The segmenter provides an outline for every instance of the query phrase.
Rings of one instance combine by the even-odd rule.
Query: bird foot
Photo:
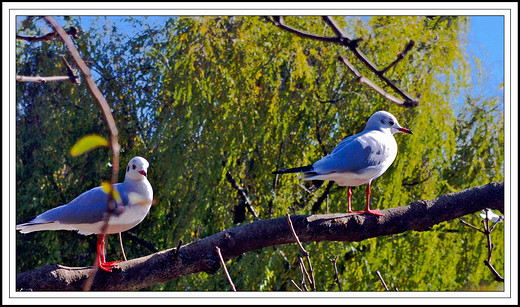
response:
[[[372,215],[380,216],[384,216],[379,209],[372,209],[374,210],[369,209],[364,211],[359,211],[356,213],[364,213]]]
[[[106,262],[98,263],[99,268],[107,272],[112,272],[112,269],[118,265],[116,264],[122,261],[112,261],[110,262]]]

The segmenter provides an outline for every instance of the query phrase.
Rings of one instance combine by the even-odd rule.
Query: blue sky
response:
[[[473,80],[475,83],[472,96],[497,97],[503,97],[503,90],[499,87],[504,81],[504,16],[470,16],[470,32],[468,36],[468,44],[465,51],[469,54],[470,58],[474,56],[480,59],[482,67],[483,76],[479,78],[477,69],[473,69]],[[147,22],[150,25],[157,24],[161,24],[166,18],[159,16],[149,16]],[[116,24],[125,19],[114,16],[113,19]]]
[[[468,44],[465,49],[470,58],[475,57],[481,60],[482,76],[479,76],[479,71],[474,66],[472,69],[472,79],[474,86],[472,96],[489,97],[498,97],[503,98],[503,90],[500,86],[504,81],[504,16],[470,16],[470,32],[468,35]],[[128,36],[132,36],[134,29],[127,24],[124,16],[113,16],[108,18],[115,24]],[[145,23],[151,25],[160,25],[167,19],[166,16],[148,16]],[[83,28],[87,29],[91,26],[94,19],[91,15],[82,17]],[[459,97],[459,101],[464,100],[464,97]],[[133,17],[139,18],[138,15]]]
[[[473,53],[482,60],[483,68],[486,73],[487,81],[484,81],[484,87],[476,87],[474,91],[481,91],[481,95],[490,95],[499,93],[503,97],[498,88],[504,81],[504,16],[472,16],[470,20],[470,30],[468,52]]]

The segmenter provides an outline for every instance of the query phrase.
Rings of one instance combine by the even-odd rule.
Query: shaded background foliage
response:
[[[63,27],[76,26],[82,30],[75,44],[93,71],[97,83],[112,108],[120,133],[122,168],[136,154],[150,161],[149,179],[154,188],[154,204],[147,219],[130,231],[160,250],[175,247],[181,239],[185,244],[255,219],[225,175],[229,174],[246,192],[261,220],[289,214],[304,214],[346,211],[346,189],[335,186],[317,188],[295,176],[276,177],[270,173],[275,169],[310,164],[334,148],[338,140],[362,130],[370,114],[385,108],[398,118],[401,125],[415,131],[413,136],[396,135],[400,154],[386,174],[373,182],[372,201],[375,208],[388,208],[503,179],[503,100],[470,95],[470,69],[463,45],[469,25],[466,17],[378,16],[367,18],[335,18],[352,36],[365,38],[361,45],[363,52],[380,66],[390,63],[411,38],[417,43],[411,54],[386,74],[409,93],[421,93],[420,107],[409,109],[395,106],[356,81],[336,56],[352,54],[340,46],[304,39],[278,29],[264,17],[252,16],[164,17],[158,25],[137,17],[121,19],[67,17],[61,20]],[[77,85],[64,82],[43,84],[17,83],[16,141],[17,219],[26,218],[65,203],[110,177],[109,151],[102,148],[73,159],[69,150],[80,137],[90,133],[107,134],[99,109],[84,83]],[[376,270],[382,272],[388,285],[409,291],[502,290],[482,263],[486,256],[485,238],[454,220],[441,224],[424,233],[411,232],[357,242],[305,243],[313,262],[318,290],[336,290],[331,259],[338,255],[338,267],[344,291],[382,291]],[[250,252],[226,262],[237,289],[257,291],[295,291],[289,279],[300,280],[297,246],[283,245]],[[64,231],[17,234],[17,273],[45,264],[56,263],[72,266],[91,266],[95,251],[95,237]],[[46,76],[66,74],[60,55],[68,55],[60,40],[27,43],[17,42],[17,74]],[[144,290],[176,290],[219,291],[230,287],[223,275],[193,274]],[[319,35],[333,35],[319,17],[293,17],[286,17],[286,23]],[[40,36],[51,30],[38,18],[19,17],[19,34]],[[500,224],[494,234],[494,267],[500,272],[504,272],[503,228]],[[123,234],[127,257],[134,258],[150,254],[150,248]],[[354,188],[353,208],[363,208],[365,187]],[[109,258],[121,258],[116,236],[109,236]],[[464,219],[479,225],[477,214]],[[364,75],[375,79],[367,69],[360,68]],[[461,104],[455,100],[462,94],[465,98]]]

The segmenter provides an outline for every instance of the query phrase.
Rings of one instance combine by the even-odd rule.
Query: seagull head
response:
[[[147,175],[147,170],[149,166],[149,164],[147,160],[141,157],[136,156],[138,157],[135,157],[130,160],[126,169],[125,180],[130,179],[136,181],[140,181],[146,179]]]
[[[411,130],[401,127],[398,122],[396,118],[391,113],[384,111],[378,111],[372,115],[369,119],[365,128],[365,130],[379,130],[383,132],[388,132],[392,134],[398,133],[402,133],[413,134]]]

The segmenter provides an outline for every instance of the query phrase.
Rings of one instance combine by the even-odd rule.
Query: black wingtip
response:
[[[275,174],[281,174],[294,173],[307,172],[312,171],[313,168],[312,165],[308,165],[309,166],[298,167],[286,169],[280,170],[278,170],[271,173]]]

